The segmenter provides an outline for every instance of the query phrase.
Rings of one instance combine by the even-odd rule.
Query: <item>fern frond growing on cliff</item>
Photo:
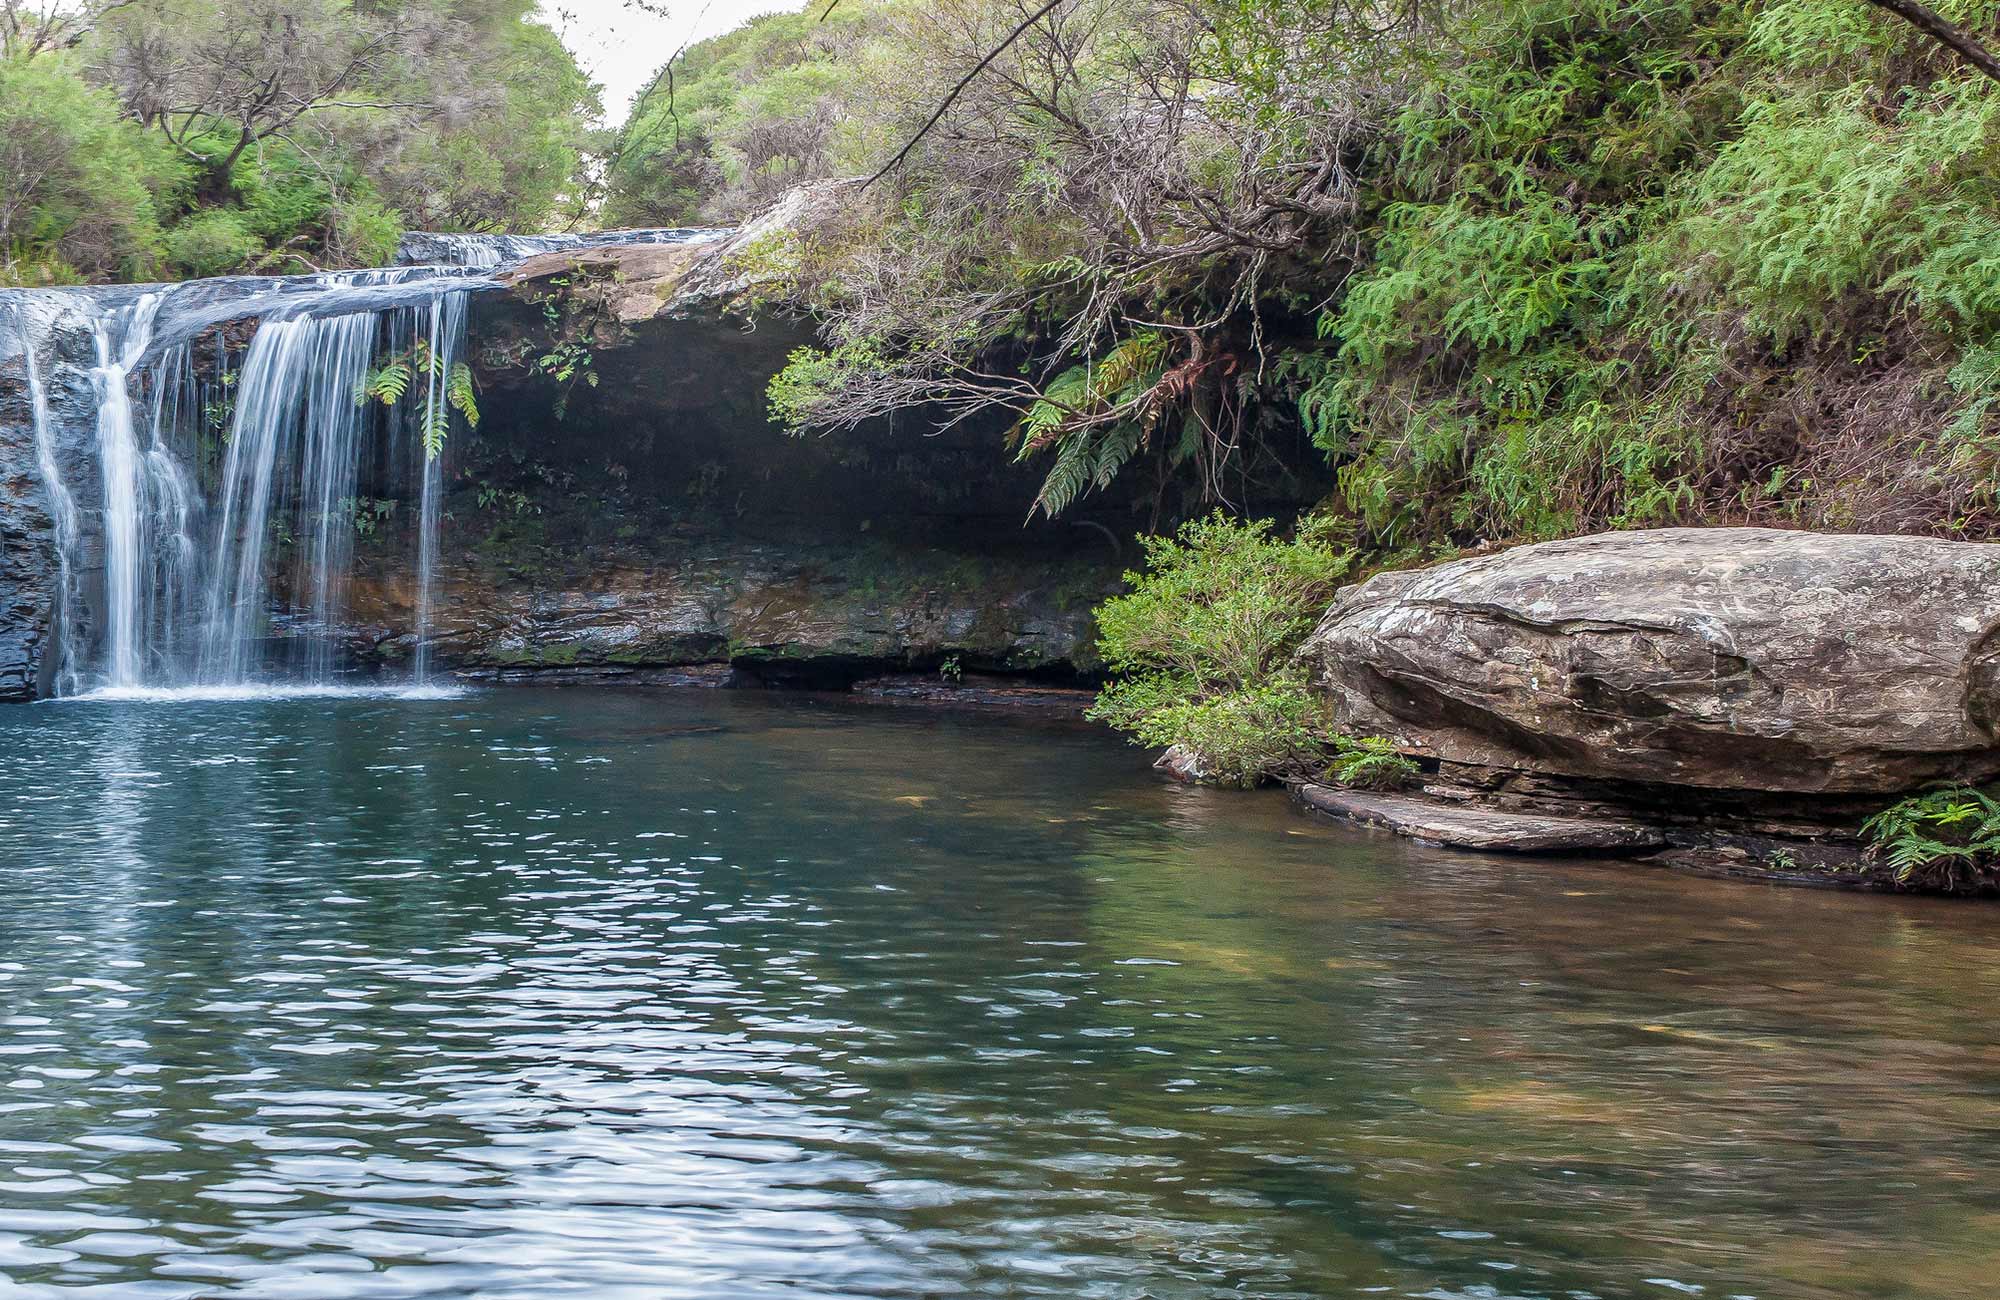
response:
[[[393,405],[401,400],[407,393],[412,376],[412,369],[407,357],[398,356],[377,369],[370,371],[362,380],[356,395],[357,403],[374,400],[386,405]]]
[[[2000,801],[1987,791],[1963,786],[1937,790],[1908,798],[1875,815],[1863,824],[1862,835],[1871,843],[1870,856],[1885,866],[1897,886],[1948,892],[1989,891],[2000,887]]]

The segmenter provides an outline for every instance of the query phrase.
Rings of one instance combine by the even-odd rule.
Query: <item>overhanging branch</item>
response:
[[[1867,0],[1870,4],[1905,20],[1934,41],[1953,51],[1979,72],[1996,81],[2000,81],[2000,59],[1973,34],[1949,21],[1917,0]]]

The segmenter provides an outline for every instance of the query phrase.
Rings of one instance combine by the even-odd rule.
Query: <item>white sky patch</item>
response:
[[[667,58],[685,42],[696,41],[731,30],[755,15],[800,8],[800,0],[654,0],[652,14],[623,0],[541,0],[540,18],[560,34],[587,73],[602,86],[606,124],[622,124],[632,101]]]

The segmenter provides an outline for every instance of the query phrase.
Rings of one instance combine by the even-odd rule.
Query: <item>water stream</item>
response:
[[[54,600],[50,677],[58,694],[75,693],[80,680],[68,630],[77,625],[75,572],[73,568],[80,532],[76,503],[63,479],[57,458],[56,431],[50,412],[31,333],[23,326],[21,333],[25,376],[39,470],[49,499],[56,551],[57,585]]]

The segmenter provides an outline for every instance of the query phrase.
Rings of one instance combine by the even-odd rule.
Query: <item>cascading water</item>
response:
[[[103,529],[105,560],[105,598],[106,682],[111,689],[131,689],[141,685],[141,627],[143,600],[141,585],[143,511],[148,492],[127,379],[145,352],[161,299],[155,292],[143,296],[130,308],[92,321],[96,363],[90,373],[98,410],[98,454],[103,487]]]
[[[719,238],[729,233],[726,229],[689,227],[638,229],[588,234],[532,235],[408,232],[399,241],[397,261],[411,265],[445,265],[476,269],[491,269],[538,254],[612,245],[687,243]]]
[[[56,328],[21,328],[39,463],[51,503],[59,565],[55,693],[118,696],[333,688],[341,674],[336,641],[343,623],[362,463],[372,435],[410,421],[439,432],[449,421],[449,368],[462,353],[469,295],[489,283],[443,268],[399,268],[257,285],[248,301],[199,294],[186,306],[173,301],[180,286],[97,303],[74,293],[54,313],[63,328],[90,333],[95,362],[87,369],[102,508],[79,508],[61,470],[59,422],[50,416],[38,352],[53,352]],[[435,437],[405,444],[406,463],[377,470],[416,488],[419,581],[413,683],[428,683],[442,484]],[[203,379],[189,340],[213,324],[254,316],[255,331],[239,354],[224,345]],[[287,646],[302,647],[281,665],[271,658],[272,572],[285,549],[291,551]],[[407,415],[362,392],[374,365],[398,361],[415,367]],[[80,599],[93,520],[103,556],[94,602]],[[206,499],[195,485],[205,477],[213,485]]]
[[[57,580],[52,617],[54,625],[50,653],[54,658],[51,674],[57,694],[74,692],[80,682],[71,640],[77,621],[75,602],[75,579],[71,564],[80,533],[77,509],[61,473],[57,458],[56,437],[34,347],[34,333],[23,319],[20,330],[24,369],[39,470],[50,500],[57,555]]]
[[[455,409],[454,368],[463,359],[471,295],[500,285],[483,272],[536,253],[598,243],[701,242],[724,232],[656,230],[585,236],[410,236],[403,253],[434,264],[279,278],[242,277],[155,287],[0,292],[20,324],[38,462],[49,499],[57,557],[49,670],[57,694],[145,695],[333,688],[344,679],[341,653],[358,515],[367,503],[415,498],[416,585],[409,681],[419,688],[431,682],[444,476],[436,453]],[[369,383],[385,369],[400,369],[408,383],[391,394]],[[95,457],[96,475],[63,480],[87,449]],[[44,383],[53,373],[63,401],[55,416]],[[86,366],[72,360],[87,335],[93,360]]]

